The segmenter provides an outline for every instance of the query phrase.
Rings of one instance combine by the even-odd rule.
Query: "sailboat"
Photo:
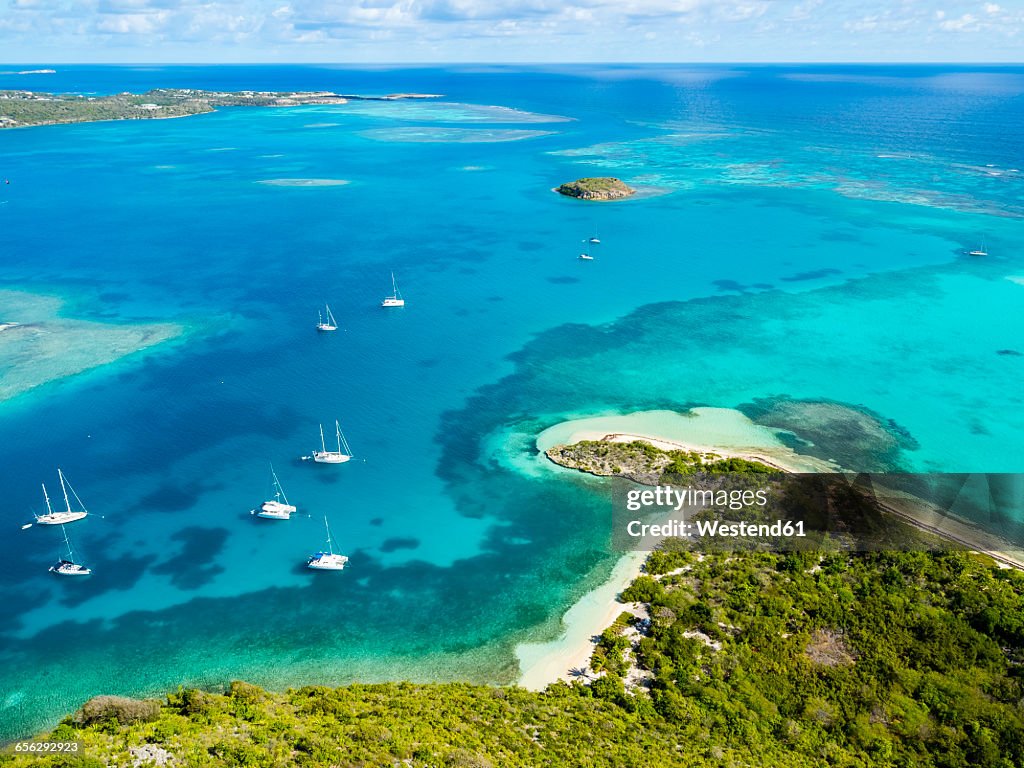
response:
[[[91,574],[91,570],[85,566],[74,562],[74,556],[66,528],[62,526],[66,545],[68,551],[68,555],[66,559],[62,558],[54,565],[49,568],[49,572],[62,576],[86,576]]]
[[[326,514],[324,518],[327,534],[328,552],[319,551],[307,559],[307,567],[311,569],[328,570],[343,570],[349,558],[344,555],[334,553],[327,517]]]
[[[346,462],[352,458],[351,451],[346,439],[341,431],[339,422],[336,420],[337,451],[327,451],[326,448],[323,428],[321,423],[320,428],[322,451],[313,451],[312,455],[313,461],[319,463],[338,464]]]
[[[297,508],[289,503],[271,463],[271,471],[275,493],[273,500],[264,501],[259,510],[255,512],[258,517],[270,519],[288,520],[291,514],[296,512]]]
[[[43,515],[37,515],[35,519],[36,523],[42,525],[62,525],[80,520],[86,517],[88,513],[72,487],[70,492],[75,498],[81,510],[72,510],[69,500],[68,491],[70,485],[59,468],[58,474],[62,488],[66,509],[54,512],[44,484],[41,484],[47,509],[47,513]]]
[[[597,236],[593,236],[589,238],[587,242],[591,244],[600,244],[600,240]]]
[[[970,256],[984,257],[989,255],[985,247],[984,243],[982,243],[981,247],[977,249],[969,251]]]
[[[393,290],[392,294],[384,298],[381,304],[381,306],[385,308],[390,307],[404,307],[405,303],[397,287],[393,271],[392,274]]]
[[[337,323],[329,306],[325,304],[327,320],[325,321],[322,313],[318,313],[319,319],[317,326],[318,331],[323,332],[336,331],[338,327]]]

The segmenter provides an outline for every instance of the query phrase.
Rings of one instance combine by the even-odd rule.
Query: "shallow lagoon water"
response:
[[[112,323],[179,323],[193,329],[187,340],[22,394],[0,408],[0,449],[7,535],[0,539],[0,737],[44,727],[94,693],[157,693],[180,684],[214,685],[238,677],[273,686],[403,678],[509,682],[516,677],[515,643],[557,636],[560,613],[611,571],[608,501],[597,482],[564,473],[524,473],[539,431],[573,417],[697,406],[736,408],[790,399],[833,402],[869,414],[902,438],[881,452],[833,456],[842,463],[946,471],[1018,471],[1022,430],[1019,388],[1023,331],[1023,242],[1018,216],[1021,103],[1008,95],[1020,72],[983,72],[949,90],[934,86],[942,71],[881,70],[892,82],[864,82],[861,70],[824,72],[832,79],[792,80],[793,69],[384,71],[260,68],[68,68],[46,82],[56,90],[137,90],[159,85],[234,88],[328,88],[357,93],[440,92],[456,107],[390,101],[292,109],[231,109],[181,120],[48,127],[0,134],[8,203],[0,207],[0,280],[8,287],[62,297],[72,316]],[[62,551],[59,531],[17,528],[42,504],[39,482],[52,482],[59,464],[95,515],[72,528],[76,549],[96,574],[78,584],[56,581],[44,570]],[[549,192],[563,180],[610,172],[664,195],[590,206]],[[254,520],[248,511],[265,498],[270,460],[304,515],[286,523]],[[357,458],[333,469],[300,461],[337,417]],[[341,574],[306,573],[302,560],[322,545],[324,513],[351,566]],[[546,133],[503,142],[465,142],[465,131]],[[393,269],[408,303],[402,311],[381,311]],[[342,328],[317,336],[312,324],[327,301]],[[582,238],[600,235],[593,263],[577,260]],[[728,137],[682,142],[680,124]],[[367,130],[393,139],[410,130],[440,141],[373,141]],[[962,253],[983,238],[993,256],[973,261]],[[344,179],[346,185],[256,183]],[[536,114],[573,118],[540,124]]]

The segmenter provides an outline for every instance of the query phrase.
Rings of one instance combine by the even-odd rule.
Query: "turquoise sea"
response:
[[[187,327],[184,338],[0,403],[0,740],[43,728],[97,693],[145,694],[242,678],[269,686],[398,679],[512,682],[517,642],[557,635],[561,613],[611,570],[608,501],[584,478],[524,470],[534,434],[566,418],[653,408],[741,407],[754,416],[791,401],[836,404],[877,424],[886,440],[863,436],[850,420],[772,424],[827,447],[849,468],[949,472],[1018,472],[1024,469],[1024,67],[481,67],[444,69],[273,67],[67,67],[52,75],[0,75],[0,87],[95,94],[165,87],[445,94],[432,101],[354,101],[342,106],[230,109],[183,119],[42,127],[0,132],[0,286],[64,298],[66,316],[114,323],[175,322]],[[59,530],[20,527],[42,508],[41,481],[53,492],[59,465],[95,515],[70,527],[77,553],[95,572],[82,581],[55,579],[45,570],[63,550]],[[587,175],[618,175],[644,193],[629,200],[598,205],[561,198],[551,188]],[[256,520],[248,512],[266,497],[271,460],[300,516],[286,523]],[[301,462],[337,418],[357,457],[339,468]],[[323,544],[323,513],[351,564],[340,574],[307,572],[303,558]],[[408,304],[402,311],[380,310],[393,270]],[[325,301],[339,318],[339,333],[318,336],[313,326]],[[577,260],[583,238],[599,236],[592,263]],[[984,243],[988,258],[965,255]]]

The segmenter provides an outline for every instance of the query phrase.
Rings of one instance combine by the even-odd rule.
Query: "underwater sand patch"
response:
[[[319,178],[280,178],[276,179],[270,179],[260,180],[255,183],[269,186],[290,187],[318,187],[341,186],[349,184],[348,180],[341,179]]]

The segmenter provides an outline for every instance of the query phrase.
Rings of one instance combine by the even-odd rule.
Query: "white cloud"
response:
[[[148,35],[154,33],[167,23],[167,13],[153,12],[144,13],[125,13],[110,15],[100,19],[96,24],[97,31],[122,35]]]
[[[958,18],[945,20],[940,23],[940,28],[947,31],[959,31],[977,29],[978,19],[972,14],[966,13]]]
[[[895,51],[902,58],[978,60],[979,56],[1020,60],[1019,40],[1024,34],[1024,10],[985,0],[623,0],[0,0],[0,49],[13,59],[17,50],[25,60],[57,55],[86,61],[105,54],[104,42],[115,40],[121,51],[136,46],[148,60],[163,50],[174,50],[179,60],[231,59],[254,62],[272,54],[283,60],[549,60],[557,57],[612,60],[805,60],[826,57],[836,60],[891,60]]]
[[[823,0],[806,0],[795,5],[784,18],[783,21],[792,22],[804,21],[813,17],[818,9],[823,5]]]

